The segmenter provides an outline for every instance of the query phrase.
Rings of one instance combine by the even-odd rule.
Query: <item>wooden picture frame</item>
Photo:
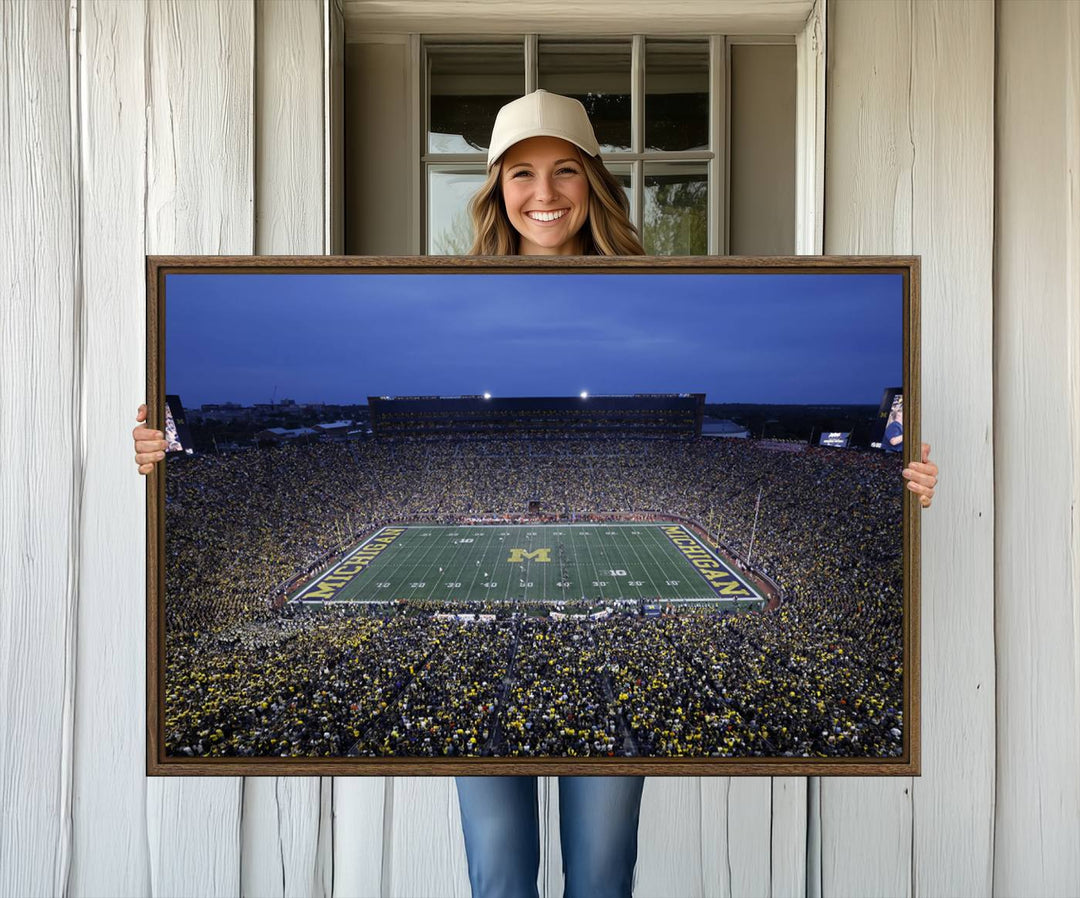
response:
[[[918,775],[920,771],[919,505],[899,476],[919,447],[919,257],[630,258],[272,257],[147,256],[147,387],[150,426],[164,430],[166,392],[186,401],[193,442],[149,474],[147,510],[147,772],[151,775]],[[426,334],[448,326],[434,310],[473,321],[482,339],[453,331],[425,376],[438,379],[458,366],[503,373],[538,357],[555,384],[550,358],[595,359],[594,376],[621,346],[620,388],[587,397],[560,386],[491,397],[457,386],[415,392],[358,387],[358,401],[309,408],[275,403],[277,383],[319,382],[281,346],[313,347],[313,334],[348,331],[350,364],[394,343],[404,322]],[[208,372],[216,404],[242,389],[232,374],[241,355],[275,390],[268,408],[251,412],[246,439],[288,437],[263,424],[347,405],[363,406],[346,423],[284,449],[207,450],[208,416],[232,417],[189,388],[193,371]],[[669,385],[658,373],[681,357],[725,367],[725,382],[751,393],[782,369],[790,396],[814,396],[813,402],[730,395],[710,402],[711,384]],[[903,453],[873,447],[879,399],[903,378]],[[328,315],[325,296],[339,288],[369,304],[363,326]],[[512,313],[559,294],[558,337],[541,336],[543,315]],[[484,320],[505,309],[514,339],[533,348],[513,355]],[[309,302],[257,298],[268,277],[299,287]],[[468,588],[427,556],[434,545],[474,573]],[[648,320],[614,312],[623,292],[650,310]],[[183,323],[177,317],[212,282],[217,292]],[[667,333],[664,315],[684,317],[690,301],[698,320]],[[407,285],[419,311],[387,313]],[[579,318],[595,336],[564,350]],[[325,499],[330,483],[354,483],[348,500]],[[292,572],[264,597],[262,578]],[[536,495],[505,485],[532,475]],[[693,334],[716,333],[714,357]],[[739,442],[704,432],[748,429]],[[651,344],[665,344],[663,365],[650,361]],[[633,562],[603,567],[606,551]],[[401,351],[401,371],[424,368]],[[272,476],[262,468],[278,462],[289,469]],[[409,582],[404,568],[429,571]],[[541,588],[525,572],[544,571]],[[859,584],[841,591],[852,570]]]

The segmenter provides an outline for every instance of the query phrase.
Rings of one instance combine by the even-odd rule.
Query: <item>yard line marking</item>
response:
[[[481,560],[481,564],[474,564],[474,570],[472,579],[470,583],[466,597],[466,601],[478,601],[473,598],[473,590],[475,586],[477,575],[481,574],[482,559],[470,559],[473,560]]]
[[[431,528],[417,525],[404,525],[406,529],[406,547],[409,551],[407,561],[396,562],[390,573],[396,577],[401,577],[400,582],[392,583],[391,592],[409,590],[408,582],[426,582],[427,578],[423,573],[414,580],[411,573],[424,561],[431,550],[435,541],[429,540],[423,543],[424,551],[417,551],[418,536],[422,532],[427,532],[431,536]],[[390,598],[400,598],[404,597],[400,592]],[[416,597],[413,593],[409,593],[408,599]],[[411,533],[412,539],[407,539]]]
[[[671,554],[667,549],[666,540],[661,533],[659,524],[655,524],[649,527],[649,532],[653,542],[653,547],[646,544],[645,548],[656,565],[660,576],[667,580],[680,580],[680,586],[684,575],[676,568],[674,572],[670,572]],[[657,589],[657,599],[675,599],[680,601],[684,598],[681,594],[682,590],[678,587],[665,586],[663,591],[654,580],[653,585]],[[663,547],[658,561],[652,550],[654,546],[658,548]],[[676,591],[674,595],[665,595],[672,590]]]
[[[510,586],[514,576],[513,566],[507,565],[506,585],[503,599],[504,603],[509,603],[510,599]],[[509,528],[502,531],[503,535],[507,537],[511,536],[513,528]],[[500,548],[500,553],[505,553],[508,548],[504,539]],[[506,564],[505,559],[502,558],[502,554],[500,554],[500,564]]]
[[[411,578],[412,572],[422,563],[426,561],[427,557],[435,546],[437,540],[429,538],[424,544],[424,550],[417,555],[410,556],[411,563],[405,572],[399,587],[402,591],[410,589],[408,582],[429,582],[430,567],[416,579]],[[433,535],[433,528],[428,527],[415,528],[416,532],[425,531],[429,537]],[[410,591],[408,600],[413,600],[414,596]]]
[[[591,544],[587,543],[588,551],[590,562],[593,572],[593,576],[597,578],[596,581],[588,581],[591,582],[600,582],[599,572],[596,567],[592,552]],[[604,587],[595,587],[601,590],[600,596],[600,600],[603,601],[603,591]],[[584,593],[584,582],[582,588]]]
[[[444,541],[438,548],[435,561],[429,567],[425,575],[425,582],[431,583],[431,587],[425,599],[427,602],[432,600],[436,590],[440,588],[440,582],[451,561],[445,557],[446,545]],[[452,526],[437,527],[436,539],[430,541],[434,544],[439,544],[439,536],[450,536],[450,531],[458,529]],[[436,567],[443,567],[443,572],[436,571]]]
[[[633,579],[630,575],[630,564],[626,561],[618,544],[619,527],[613,525],[614,528],[611,533],[613,539],[609,542],[605,542],[605,548],[610,551],[618,550],[618,562],[612,562],[612,566],[606,570],[612,571],[615,570],[625,570],[627,573],[626,581]],[[615,584],[618,589],[619,594],[616,599],[621,600],[624,598],[622,579],[610,573],[610,580]]]
[[[630,532],[627,532],[627,544],[632,548],[635,559],[642,567],[645,571],[645,577],[648,579],[654,594],[659,595],[659,588],[652,575],[653,568],[657,563],[650,551],[650,564],[646,565],[644,561],[638,553],[637,548],[642,547],[648,552],[648,547],[640,535],[637,538],[637,545],[634,545]],[[643,587],[637,587],[639,600],[643,599],[642,592]]]

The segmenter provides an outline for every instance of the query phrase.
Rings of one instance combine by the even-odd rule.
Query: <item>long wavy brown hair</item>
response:
[[[644,255],[644,250],[635,227],[629,219],[629,203],[621,184],[604,165],[600,158],[578,153],[590,188],[587,219],[580,232],[584,243],[582,251],[583,255]],[[502,158],[490,169],[486,181],[471,199],[468,208],[475,236],[469,255],[519,255],[519,235],[510,222],[506,212],[501,189]]]

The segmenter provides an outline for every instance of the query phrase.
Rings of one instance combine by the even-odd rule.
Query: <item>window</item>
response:
[[[604,162],[624,185],[647,252],[656,255],[722,253],[737,244],[741,252],[794,252],[795,45],[788,37],[741,46],[737,55],[725,37],[526,37],[468,41],[427,38],[422,45],[421,143],[423,251],[434,254],[466,254],[473,238],[465,205],[484,179],[487,143],[496,113],[503,104],[537,87],[572,96],[584,103],[595,128]],[[733,83],[739,83],[740,68],[754,75],[755,91],[738,93],[754,99],[739,111],[738,122],[768,120],[774,125],[745,129],[769,142],[771,168],[765,172],[758,156],[753,183],[742,177],[740,196],[751,190],[758,201],[731,220],[728,179],[740,177],[728,138]],[[757,221],[770,221],[769,246],[755,245]],[[756,157],[743,140],[736,145],[750,172]],[[777,64],[757,53],[758,45],[782,55]],[[776,229],[776,220],[791,222],[787,231]],[[731,240],[730,232],[741,233],[745,239]]]

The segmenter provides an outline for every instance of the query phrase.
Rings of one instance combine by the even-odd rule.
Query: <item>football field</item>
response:
[[[664,523],[611,523],[603,524],[491,525],[429,526],[407,525],[384,527],[291,595],[290,601],[316,605],[407,600],[455,603],[478,602],[610,602],[619,599],[709,604],[750,609],[764,607],[764,598],[747,580],[681,525]]]

